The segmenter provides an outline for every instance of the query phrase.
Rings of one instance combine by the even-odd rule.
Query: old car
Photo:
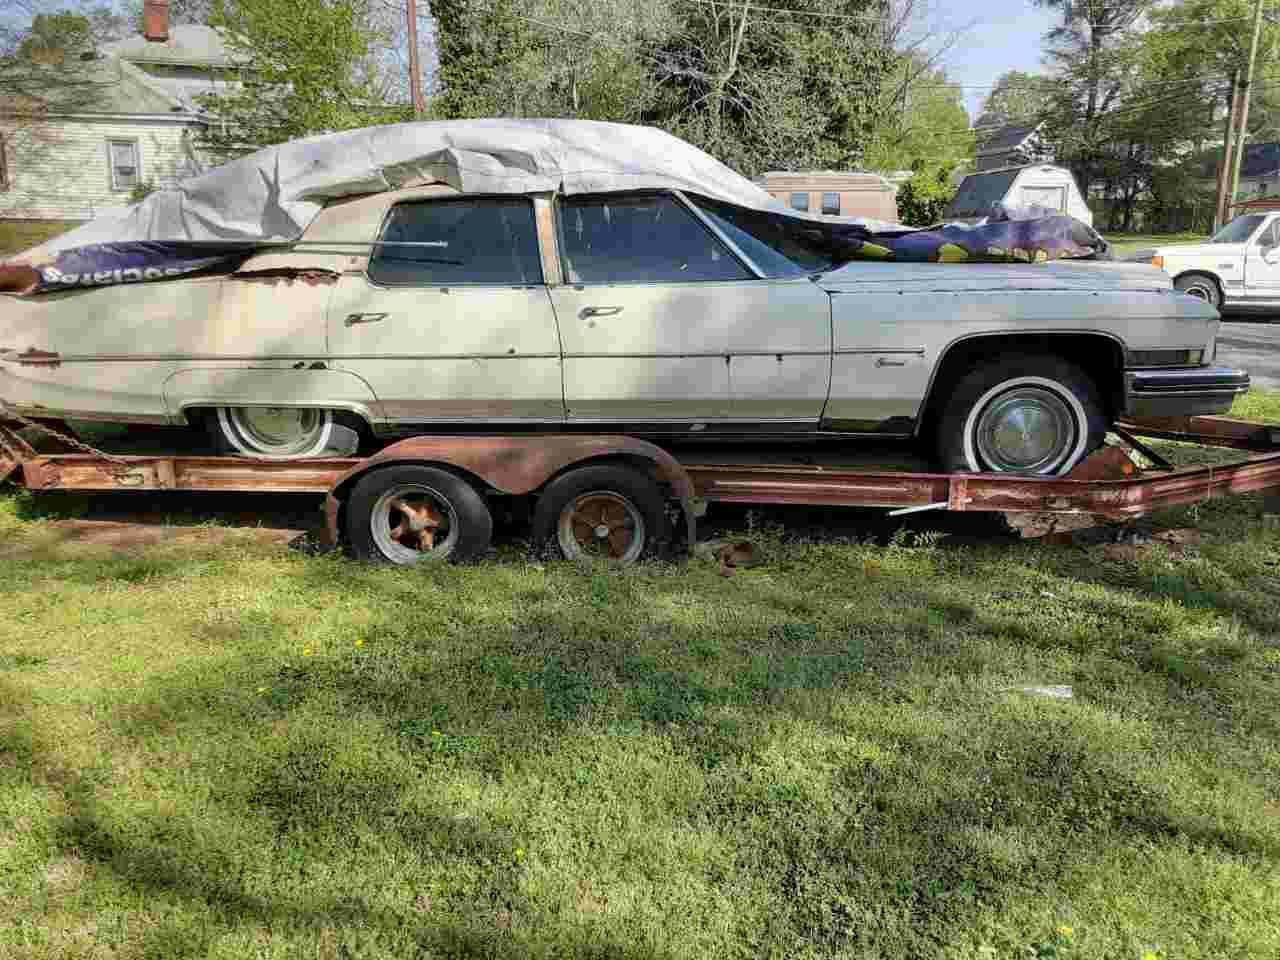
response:
[[[826,234],[692,147],[657,131],[577,121],[477,122],[387,128],[363,141],[323,138],[240,163],[147,201],[125,221],[101,225],[21,259],[39,269],[40,290],[0,300],[0,400],[27,416],[149,424],[186,424],[208,431],[221,450],[258,457],[301,458],[324,454],[338,425],[375,437],[447,432],[591,431],[671,438],[719,436],[750,443],[774,436],[915,437],[930,443],[944,469],[1062,475],[1098,446],[1117,416],[1222,413],[1249,384],[1245,373],[1212,366],[1218,313],[1209,302],[1179,293],[1151,266],[1082,261],[971,263],[852,259]],[[58,255],[116,253],[115,237],[150,256],[186,256],[185,268],[131,266],[70,272]],[[230,208],[223,222],[197,230]]]
[[[1246,311],[1280,311],[1280,212],[1264,212],[1243,213],[1226,224],[1204,243],[1178,244],[1153,249],[1151,263],[1172,278],[1176,288],[1204,300],[1219,310]]]

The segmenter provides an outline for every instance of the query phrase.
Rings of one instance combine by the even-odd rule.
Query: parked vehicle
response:
[[[1092,226],[1093,217],[1073,174],[1068,169],[1050,164],[1032,164],[971,173],[963,179],[944,216],[946,220],[966,221],[987,217],[998,204],[1014,208],[1032,206],[1059,211]]]
[[[0,399],[29,416],[197,426],[228,452],[271,458],[307,458],[328,451],[337,425],[383,437],[429,432],[589,431],[672,438],[715,435],[756,443],[772,435],[926,437],[946,470],[1063,474],[1098,446],[1115,417],[1222,413],[1249,384],[1244,372],[1211,367],[1219,315],[1206,300],[1176,294],[1167,279],[1147,266],[1086,262],[971,264],[840,261],[803,220],[772,212],[772,200],[744,180],[731,191],[681,169],[679,177],[620,174],[603,189],[462,189],[438,181],[325,198],[295,240],[247,253],[233,268],[150,283],[121,283],[122,272],[58,278],[68,289],[0,302]],[[685,166],[715,163],[700,153]]]
[[[1165,246],[1154,249],[1151,262],[1171,277],[1177,289],[1204,300],[1216,309],[1239,311],[1270,311],[1280,309],[1280,212],[1254,212],[1240,215],[1226,224],[1206,242]]]

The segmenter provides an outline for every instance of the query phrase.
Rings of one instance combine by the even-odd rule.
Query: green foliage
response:
[[[900,58],[882,92],[879,114],[868,140],[862,164],[868,169],[886,171],[918,169],[922,166],[939,166],[953,168],[974,156],[974,138],[964,106],[961,87],[948,82],[945,71],[929,67],[915,54]]]
[[[941,222],[946,209],[955,194],[955,188],[950,181],[950,171],[946,168],[934,167],[918,171],[900,187],[897,197],[899,218],[902,223],[913,226],[930,226]]]
[[[1045,117],[1053,98],[1055,85],[1052,79],[1043,75],[1031,74],[1017,70],[1011,70],[1001,75],[985,99],[976,125],[981,128],[994,128],[1017,124],[1034,124]]]
[[[217,0],[209,21],[225,31],[228,52],[238,65],[234,71],[235,84],[227,92],[207,95],[200,100],[212,119],[201,136],[202,146],[217,156],[228,158],[264,146],[316,134],[408,119],[409,108],[382,105],[364,68],[376,34],[367,26],[370,0]]]
[[[814,30],[808,12],[836,12],[858,17],[884,14],[883,0],[841,0],[834,7],[818,0],[797,0],[797,14],[755,12],[739,0],[719,0],[713,3],[655,3],[638,7],[616,1],[592,4],[579,0],[538,0],[522,5],[510,0],[440,0],[432,6],[437,23],[441,92],[436,105],[441,116],[566,116],[653,124],[684,138],[749,175],[771,168],[857,167],[862,161],[868,140],[885,108],[880,91],[898,59],[891,46],[878,39],[878,25],[851,20],[839,30]]]
[[[151,181],[140,181],[134,186],[129,195],[129,203],[137,203],[143,200],[157,189],[155,183]]]
[[[26,60],[58,64],[66,58],[92,49],[95,45],[95,38],[90,20],[84,15],[74,11],[36,15],[17,49],[17,56]]]

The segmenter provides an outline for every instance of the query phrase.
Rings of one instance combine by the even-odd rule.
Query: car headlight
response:
[[[1195,366],[1204,364],[1205,349],[1194,349],[1192,350],[1146,350],[1126,351],[1126,367]]]

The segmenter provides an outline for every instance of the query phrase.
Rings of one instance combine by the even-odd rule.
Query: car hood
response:
[[[1153,255],[1168,257],[1230,257],[1243,255],[1245,248],[1245,244],[1231,243],[1198,243],[1196,244],[1181,244],[1158,247],[1153,250]]]
[[[1004,263],[883,263],[856,261],[820,276],[818,283],[831,292],[851,292],[868,289],[898,289],[951,291],[1032,289],[1093,291],[1102,290],[1166,291],[1171,289],[1170,277],[1150,265],[1110,261],[1064,260],[1037,264]]]

